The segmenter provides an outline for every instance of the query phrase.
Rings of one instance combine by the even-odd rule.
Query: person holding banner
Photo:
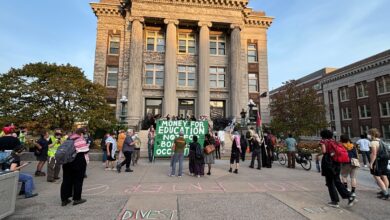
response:
[[[175,139],[172,147],[172,151],[174,151],[174,155],[173,155],[171,163],[172,167],[171,174],[168,176],[175,176],[176,168],[176,163],[178,160],[179,164],[179,168],[178,177],[182,177],[183,166],[184,154],[184,150],[186,146],[186,142],[184,138],[184,132],[181,130],[178,137]]]

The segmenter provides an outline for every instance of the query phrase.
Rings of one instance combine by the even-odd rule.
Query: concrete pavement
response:
[[[182,178],[174,177],[168,177],[169,167],[169,161],[157,161],[152,165],[145,160],[141,160],[140,164],[134,168],[134,173],[106,171],[100,162],[91,162],[88,166],[88,177],[84,182],[83,196],[88,202],[78,206],[61,207],[59,195],[60,183],[46,183],[44,177],[35,178],[39,196],[31,199],[18,198],[15,214],[6,219],[154,219],[180,219],[184,220],[215,219],[341,219],[390,219],[390,201],[383,201],[376,198],[376,187],[366,168],[359,170],[358,177],[357,197],[359,201],[351,208],[347,206],[347,201],[341,201],[339,209],[328,207],[329,198],[324,178],[318,173],[314,171],[306,171],[299,167],[294,170],[283,167],[276,162],[272,169],[264,168],[260,170],[248,168],[249,161],[240,164],[239,174],[234,174],[227,172],[229,165],[227,160],[218,160],[212,169],[212,175],[199,178],[188,176],[188,161],[185,161],[185,174]],[[30,166],[24,171],[33,173],[35,164]]]

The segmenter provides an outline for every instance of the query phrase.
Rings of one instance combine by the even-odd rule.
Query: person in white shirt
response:
[[[370,155],[370,150],[369,148],[370,142],[366,137],[366,135],[361,135],[360,138],[356,143],[356,145],[358,145],[360,150],[362,154],[363,159],[364,167],[367,167],[367,159],[369,164],[371,162]]]
[[[220,147],[222,150],[222,155],[224,155],[225,151],[225,131],[223,130],[219,130],[218,133],[218,137],[220,141]]]

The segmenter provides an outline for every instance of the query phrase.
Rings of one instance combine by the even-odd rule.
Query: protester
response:
[[[200,144],[198,142],[198,138],[195,134],[193,137],[193,142],[190,144],[189,149],[189,165],[190,175],[199,177],[204,175],[204,154]]]
[[[241,149],[242,149],[241,153],[240,157],[241,155],[241,159],[244,163],[245,159],[246,153],[248,145],[248,141],[245,135],[243,134],[241,134],[240,141]]]
[[[357,183],[356,174],[357,176],[357,166],[352,166],[352,165],[351,161],[350,163],[345,163],[341,164],[341,179],[346,188],[348,189],[348,176],[350,176],[351,182],[351,190],[352,196],[356,196],[355,192]],[[350,160],[354,159],[358,159],[358,157],[357,148],[355,147],[354,146],[346,135],[341,135],[340,137],[340,141],[348,152],[348,155]]]
[[[21,127],[20,130],[18,137],[22,145],[24,145],[26,143],[26,139],[27,129],[23,127]]]
[[[122,161],[124,157],[122,150],[125,138],[126,138],[126,135],[124,130],[120,130],[119,132],[118,139],[118,150],[119,152],[118,157],[118,161]]]
[[[134,151],[135,145],[135,143],[132,138],[133,134],[133,130],[131,129],[130,128],[127,132],[126,138],[125,138],[122,150],[125,157],[125,160],[118,164],[116,168],[118,173],[122,172],[121,171],[121,167],[125,165],[126,165],[126,169],[125,172],[132,172],[134,171],[130,169],[130,165],[133,151]]]
[[[34,153],[38,162],[35,174],[35,176],[46,176],[46,173],[41,170],[48,159],[49,137],[49,135],[47,131],[42,131],[40,135],[40,139],[35,143],[35,148],[36,148]]]
[[[107,162],[108,160],[107,167],[105,170],[109,171],[110,170],[115,170],[114,162],[116,161],[115,152],[116,154],[117,147],[117,143],[113,136],[116,133],[112,132],[108,135],[108,136],[106,140]]]
[[[235,168],[234,173],[238,174],[239,163],[241,151],[240,140],[240,136],[237,128],[234,128],[234,131],[232,135],[231,134],[232,145],[230,161],[230,167],[229,172],[232,172],[233,166],[235,162]]]
[[[133,151],[132,158],[133,166],[137,165],[138,163],[138,161],[140,157],[140,150],[142,143],[138,136],[138,133],[135,133],[132,138],[135,144],[134,153]]]
[[[328,130],[323,130],[320,134],[322,138],[320,142],[321,150],[324,155],[322,161],[322,175],[325,176],[326,182],[331,200],[331,202],[327,204],[332,207],[339,208],[339,199],[338,192],[343,199],[348,199],[348,206],[353,206],[355,199],[352,195],[342,183],[340,179],[340,163],[335,161],[333,158],[337,152],[334,146],[338,145],[334,139],[333,141],[333,133]]]
[[[252,156],[251,163],[249,167],[252,168],[254,168],[254,164],[257,157],[257,169],[261,170],[261,153],[260,138],[258,134],[254,134],[250,141],[250,146],[252,154]]]
[[[18,182],[22,183],[21,189],[19,193],[19,195],[24,195],[26,199],[27,198],[31,198],[39,195],[37,194],[39,193],[34,193],[35,186],[33,177],[30,175],[25,173],[19,172],[18,178]],[[17,146],[15,146],[15,147],[12,154],[11,153],[11,158],[9,162],[3,164],[2,169],[4,170],[15,171],[19,171],[25,166],[29,164],[30,163],[25,163],[21,165],[20,153],[23,151],[21,144]],[[7,135],[7,132],[5,132],[5,135]]]
[[[218,134],[216,131],[214,137],[215,143],[216,159],[221,159],[221,154],[220,150],[221,146],[221,142],[218,136]]]
[[[223,130],[219,130],[218,133],[218,137],[220,141],[220,149],[222,149],[222,155],[224,155],[225,151],[225,131]]]
[[[204,155],[204,163],[208,165],[208,170],[207,175],[211,175],[211,165],[214,164],[215,164],[215,151],[212,151],[212,152],[208,154],[206,152]],[[214,143],[214,142],[210,134],[206,134],[203,146],[204,148],[208,146],[209,145],[213,145]]]
[[[153,125],[152,124],[148,130],[148,154],[149,162],[153,162],[154,150],[154,142],[155,134],[155,130]]]
[[[288,134],[288,138],[286,138],[285,143],[287,147],[288,166],[288,168],[295,168],[295,156],[297,143],[295,139],[293,138],[292,134]]]
[[[105,165],[105,168],[108,169],[107,151],[106,142],[107,138],[109,135],[109,133],[106,133],[101,140],[101,143],[100,143],[103,154],[102,159],[103,165]]]
[[[264,148],[266,156],[262,159],[266,160],[263,162],[266,164],[262,165],[267,168],[272,168],[272,166],[274,155],[274,144],[272,140],[273,140],[274,136],[268,131],[264,132],[264,140],[262,144],[263,145],[265,145],[261,147]]]
[[[357,146],[358,144],[363,159],[364,167],[367,167],[367,161],[368,159],[368,164],[372,163],[371,162],[370,155],[370,151],[369,144],[370,146],[370,141],[368,140],[367,139],[366,135],[362,134],[361,136],[360,134],[360,138],[356,143]]]
[[[178,177],[182,177],[183,163],[184,155],[184,151],[186,144],[186,142],[184,138],[184,132],[182,131],[180,131],[179,135],[180,136],[175,139],[172,147],[172,151],[174,151],[171,164],[172,164],[172,168],[170,176],[175,176],[176,168],[176,164],[177,160],[179,162],[179,166]]]
[[[54,182],[59,179],[59,173],[61,169],[61,166],[57,163],[55,159],[55,155],[59,146],[67,139],[62,136],[62,130],[60,129],[55,129],[55,131],[54,136],[50,136],[48,152],[47,174],[47,181],[50,182]]]
[[[76,132],[69,137],[69,139],[74,140],[74,146],[77,153],[75,159],[71,162],[63,165],[63,181],[61,187],[61,196],[62,206],[65,206],[71,202],[70,197],[73,197],[73,205],[81,204],[86,202],[86,199],[81,198],[83,184],[87,163],[89,162],[88,151],[89,153],[89,148],[83,136],[87,131],[83,128],[78,128]]]
[[[369,132],[368,139],[371,140],[370,145],[371,154],[370,157],[371,160],[370,165],[370,171],[376,181],[377,184],[381,190],[378,194],[378,198],[386,200],[390,199],[389,198],[389,194],[388,190],[389,186],[389,181],[387,176],[388,172],[387,168],[388,162],[388,158],[383,157],[380,152],[381,152],[380,147],[380,133],[377,128],[373,128],[369,130]]]
[[[19,139],[12,136],[12,134],[14,131],[15,127],[11,124],[7,124],[2,130],[4,135],[1,137],[0,138],[0,151],[10,150],[14,150],[17,147],[21,145],[21,143]]]

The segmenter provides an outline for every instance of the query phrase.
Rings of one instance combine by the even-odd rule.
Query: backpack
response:
[[[220,141],[219,137],[215,137],[215,146],[218,147],[220,146]]]
[[[276,146],[277,142],[277,140],[275,136],[271,134],[268,135],[268,136],[270,140],[270,142],[273,147]]]
[[[378,159],[383,160],[389,160],[390,158],[390,146],[384,142],[382,141],[384,140],[380,140],[379,143],[379,148],[377,154]]]
[[[56,163],[60,164],[66,164],[74,161],[75,158],[77,154],[74,144],[75,140],[73,139],[67,139],[64,143],[59,146],[55,154],[55,157]]]
[[[329,148],[328,148],[331,154],[334,153],[332,157],[332,158],[335,162],[342,163],[350,163],[350,159],[348,153],[348,151],[344,148],[342,144],[333,140],[329,141],[328,142]]]
[[[204,158],[203,157],[203,152],[199,144],[197,144],[195,153],[195,157],[198,159]]]

